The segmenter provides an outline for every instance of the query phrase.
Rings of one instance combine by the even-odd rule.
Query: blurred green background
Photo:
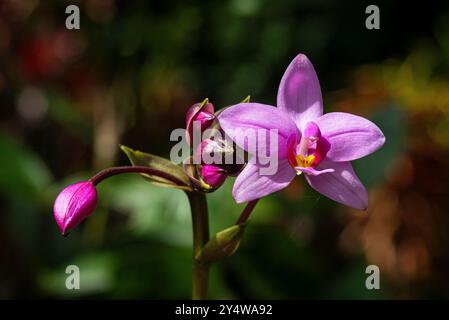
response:
[[[249,93],[254,101],[275,105],[278,83],[289,62],[298,52],[306,53],[313,62],[321,82],[326,111],[344,111],[362,115],[376,122],[388,138],[385,147],[376,153],[354,163],[355,169],[371,192],[368,212],[354,211],[332,202],[309,188],[300,178],[287,189],[264,199],[257,205],[238,253],[212,268],[210,298],[261,298],[449,298],[449,7],[433,0],[419,5],[379,1],[381,30],[365,29],[365,9],[368,4],[360,1],[238,0],[194,2],[190,1],[139,1],[97,0],[75,1],[1,0],[0,9],[0,298],[190,298],[191,285],[191,227],[187,199],[181,191],[157,188],[135,175],[115,176],[99,186],[100,203],[95,213],[66,238],[61,236],[52,215],[52,203],[61,187],[89,176],[107,166],[128,164],[126,157],[119,152],[118,143],[166,157],[173,143],[168,140],[172,129],[183,127],[187,107],[207,97],[219,108],[243,100]],[[231,199],[232,178],[219,191],[208,196],[212,232],[231,226],[242,208]],[[81,9],[81,30],[65,30],[65,6],[76,3]],[[70,291],[65,288],[65,268],[72,263],[81,268],[81,290]],[[381,290],[365,289],[365,268],[372,263],[381,269]]]

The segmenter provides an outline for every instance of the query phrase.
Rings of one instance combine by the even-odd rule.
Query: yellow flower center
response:
[[[305,157],[301,156],[302,155],[298,155],[296,156],[297,166],[298,166],[306,168],[312,166],[313,162],[315,158],[315,156],[313,155],[309,155]]]

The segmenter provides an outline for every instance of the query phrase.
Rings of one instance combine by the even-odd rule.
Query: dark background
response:
[[[253,101],[274,104],[281,75],[293,57],[301,51],[312,60],[321,82],[326,111],[345,111],[368,117],[381,127],[388,140],[383,149],[353,165],[371,193],[368,212],[354,211],[327,199],[310,189],[303,179],[296,179],[287,189],[262,200],[256,208],[240,248],[235,255],[212,268],[210,298],[449,298],[448,196],[449,138],[449,9],[443,2],[429,1],[417,4],[397,2],[258,0],[204,1],[116,1],[112,0],[60,1],[2,0],[0,10],[0,298],[189,298],[191,285],[191,231],[188,204],[181,191],[156,188],[137,176],[114,177],[98,187],[100,203],[95,213],[65,239],[61,236],[52,215],[52,204],[59,190],[68,184],[86,178],[105,167],[129,163],[118,147],[118,143],[166,157],[174,144],[168,140],[171,130],[184,126],[185,113],[189,106],[208,97],[217,109],[240,101],[250,93]],[[232,224],[242,208],[231,199],[232,178],[222,188],[209,196],[211,231],[218,231]],[[76,3],[81,9],[81,30],[65,30],[65,6]],[[65,268],[74,263],[81,269],[81,290],[71,292],[65,288]],[[372,263],[381,269],[381,290],[365,289],[365,268]],[[381,30],[365,29],[365,7],[372,3],[380,7]]]

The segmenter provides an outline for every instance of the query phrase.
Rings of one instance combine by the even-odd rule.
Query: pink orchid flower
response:
[[[233,196],[238,204],[260,198],[287,187],[296,175],[303,173],[310,186],[317,191],[335,201],[360,210],[366,210],[368,202],[367,191],[355,173],[350,162],[372,153],[384,144],[385,138],[381,130],[369,120],[352,114],[337,112],[323,114],[323,104],[320,86],[317,75],[309,59],[304,54],[298,54],[290,64],[282,77],[277,96],[277,107],[256,103],[241,103],[227,108],[217,117],[222,128],[226,133],[238,130],[264,130],[267,136],[276,129],[278,144],[278,166],[275,175],[261,175],[259,161],[250,161],[236,179],[233,189]],[[255,149],[229,134],[231,138],[251,155],[258,155],[258,149],[269,150],[268,138],[264,145],[255,144]]]

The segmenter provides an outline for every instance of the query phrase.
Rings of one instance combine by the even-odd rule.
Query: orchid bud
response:
[[[227,172],[223,169],[217,166],[213,165],[202,165],[201,170],[201,179],[209,186],[215,189],[219,187],[223,184],[227,177]]]
[[[201,160],[202,160],[209,164],[211,163],[216,165],[225,170],[229,176],[234,176],[241,172],[244,166],[244,154],[239,154],[235,145],[232,141],[225,139],[219,139],[216,141],[211,139],[207,139],[202,142],[197,152],[196,157],[201,156]]]
[[[193,131],[198,128],[200,130],[199,134],[200,134],[209,127],[210,127],[215,119],[214,108],[213,104],[208,102],[208,98],[201,103],[197,103],[190,107],[186,114],[186,120],[187,140],[191,146],[193,142]]]
[[[94,211],[97,203],[97,193],[94,185],[90,182],[81,182],[74,184],[67,187],[59,194],[55,201],[53,209],[55,219],[63,235],[66,235],[68,231],[75,227]]]
[[[200,145],[199,145],[195,154],[195,160],[198,160],[198,157],[202,157],[200,159],[203,163],[210,164],[220,165],[225,163],[228,158],[228,161],[232,161],[232,158],[234,150],[232,145],[232,141],[230,142],[220,138],[218,139],[207,139],[202,141]]]

